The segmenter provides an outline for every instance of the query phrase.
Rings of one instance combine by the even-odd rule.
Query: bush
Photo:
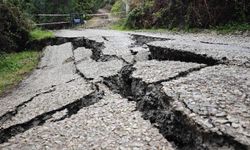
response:
[[[113,6],[112,5],[111,13],[115,15],[119,15],[119,13],[125,10],[125,4],[121,1],[123,0],[117,0]]]
[[[149,28],[153,26],[153,17],[151,12],[152,12],[153,5],[153,1],[151,0],[152,1],[147,1],[145,5],[142,7],[135,7],[129,14],[125,23],[125,26],[128,28],[136,28],[134,29],[143,28]]]
[[[19,51],[23,49],[24,49],[26,43],[29,39],[29,25],[25,22],[28,22],[21,12],[18,8],[12,5],[1,2],[0,3],[0,34],[1,32],[0,41],[0,45],[1,49],[0,51],[8,52],[15,51]]]
[[[133,29],[144,28],[142,24],[141,24],[143,16],[143,10],[140,8],[136,8],[134,9],[129,13],[127,18],[125,22],[125,26],[130,29]]]
[[[138,28],[159,27],[170,28],[181,27],[179,28],[190,27],[207,28],[214,27],[220,25],[224,25],[231,22],[250,23],[250,1],[244,0],[149,0],[139,5],[133,6],[134,7],[131,11],[128,17],[126,24],[129,27]],[[132,0],[132,4],[136,0]]]
[[[193,0],[185,10],[185,15],[186,19],[185,21],[192,27],[200,27],[207,28],[212,26],[223,25],[224,25],[231,22],[248,22],[248,24],[250,20],[249,14],[250,16],[250,1],[240,0],[219,0],[221,1],[215,0],[203,0],[202,2],[198,3],[194,0]]]

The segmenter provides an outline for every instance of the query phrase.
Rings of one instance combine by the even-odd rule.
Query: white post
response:
[[[129,12],[129,8],[130,10],[129,6],[128,2],[127,4],[126,2],[126,12],[128,15]]]
[[[130,9],[129,4],[129,0],[123,0],[124,4],[125,2],[125,6],[126,8],[125,9],[127,14],[128,14]]]

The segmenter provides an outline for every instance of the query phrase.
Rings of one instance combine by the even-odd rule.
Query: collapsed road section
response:
[[[124,96],[136,101],[138,110],[142,111],[144,119],[148,119],[158,127],[160,131],[168,140],[173,141],[181,149],[248,149],[249,147],[249,86],[245,85],[249,83],[249,70],[245,70],[241,68],[237,68],[224,66],[220,66],[204,68],[196,69],[189,71],[187,65],[186,68],[183,62],[179,63],[165,62],[168,66],[168,70],[175,69],[167,73],[163,68],[162,72],[155,68],[155,62],[148,63],[135,65],[134,68],[130,67],[125,67],[120,76],[107,79],[106,84],[116,91],[120,91]],[[146,72],[153,69],[156,73]],[[239,71],[245,74],[238,74]],[[227,69],[221,69],[225,67]]]
[[[73,44],[67,43],[56,46],[49,46],[44,49],[44,55],[38,68],[32,75],[21,84],[18,93],[31,93],[21,101],[18,100],[20,95],[10,94],[2,100],[9,102],[14,95],[17,100],[10,104],[6,103],[6,109],[1,110],[5,119],[2,119],[0,132],[1,138],[1,149],[41,149],[45,148],[54,149],[64,148],[71,149],[97,149],[101,148],[108,149],[129,149],[133,148],[142,149],[161,149],[172,150],[173,146],[162,136],[156,128],[152,127],[149,121],[144,120],[141,116],[140,112],[136,111],[135,102],[131,102],[117,94],[113,93],[102,84],[102,78],[116,75],[119,71],[127,62],[120,56],[104,54],[99,50],[103,48],[103,44],[86,38],[70,38],[64,40]],[[33,85],[33,82],[37,83],[35,88],[31,88],[29,84]],[[60,73],[58,68],[63,68]],[[50,75],[46,72],[54,72]],[[35,73],[40,70],[42,73]],[[70,55],[65,55],[65,51]],[[52,78],[51,82],[46,82]],[[68,68],[69,64],[73,66]]]
[[[145,34],[142,36],[129,33],[107,30],[85,30],[81,31],[63,30],[56,33],[59,39],[66,43],[56,42],[57,46],[49,46],[44,49],[44,55],[38,68],[29,78],[24,81],[16,91],[2,99],[3,104],[1,111],[0,149],[59,149],[63,148],[72,149],[200,149],[218,150],[222,149],[243,150],[250,150],[250,71],[248,66],[250,55],[249,49],[243,45],[248,44],[226,43],[218,43],[203,39],[179,39],[174,36],[155,36]]]

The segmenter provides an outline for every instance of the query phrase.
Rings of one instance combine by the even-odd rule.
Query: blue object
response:
[[[77,18],[75,19],[73,19],[74,24],[81,24],[81,19]]]

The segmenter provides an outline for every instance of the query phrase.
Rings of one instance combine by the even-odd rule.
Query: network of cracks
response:
[[[250,149],[250,139],[249,106],[250,108],[249,85],[250,80],[249,59],[245,61],[238,59],[232,59],[222,52],[220,56],[216,56],[212,53],[203,53],[197,52],[195,45],[200,44],[204,51],[215,48],[228,49],[233,49],[234,47],[224,44],[199,42],[175,41],[175,39],[154,37],[132,34],[128,36],[132,42],[125,44],[125,48],[117,46],[117,49],[113,44],[119,44],[114,37],[108,37],[102,36],[103,41],[99,39],[85,37],[71,38],[66,38],[58,37],[49,44],[66,45],[71,49],[72,54],[66,55],[62,62],[55,62],[72,68],[72,74],[65,78],[64,82],[49,84],[42,89],[36,90],[35,94],[1,115],[0,120],[1,129],[0,132],[0,143],[4,144],[15,136],[23,133],[33,128],[44,125],[47,121],[58,122],[70,118],[84,108],[89,107],[101,101],[109,91],[122,97],[124,101],[132,101],[136,103],[136,111],[141,112],[143,119],[150,121],[151,125],[159,131],[171,144],[174,149]],[[58,98],[57,93],[63,92],[66,95],[65,89],[73,89],[73,93],[77,90],[81,90],[85,92],[71,96],[69,91],[68,96],[58,96],[66,101],[61,104],[48,108],[42,108],[37,112],[30,114],[22,119],[22,115],[30,111],[35,107],[32,103],[37,100],[42,101],[44,96]],[[39,65],[38,71],[42,71],[49,68],[51,64]],[[113,53],[110,49],[112,46],[117,53]],[[50,46],[58,48],[57,46]]]

